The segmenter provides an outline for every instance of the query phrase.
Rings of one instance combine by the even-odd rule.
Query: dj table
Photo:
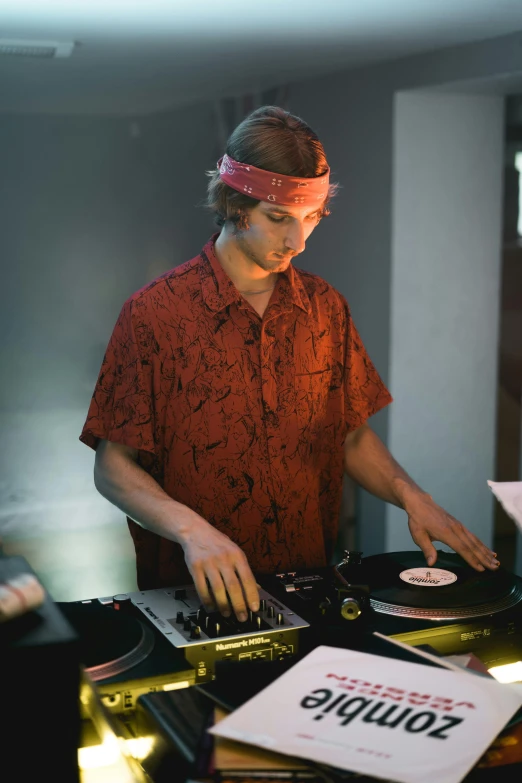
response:
[[[95,739],[88,739],[87,725],[97,724],[96,736],[111,734],[136,746],[147,736],[161,736],[168,757],[174,747],[180,774],[194,775],[189,753],[203,755],[196,739],[208,717],[209,701],[231,709],[285,671],[317,645],[345,647],[418,662],[414,647],[421,647],[439,657],[473,653],[485,669],[522,660],[522,580],[504,570],[477,573],[458,556],[440,552],[435,568],[427,568],[420,552],[398,552],[363,558],[360,553],[346,553],[343,561],[334,567],[259,576],[261,605],[258,613],[250,613],[245,624],[204,610],[192,585],[184,585],[54,605],[78,637],[74,649],[84,671],[81,704],[85,746],[97,747]],[[161,783],[161,774],[151,760],[159,754],[143,748],[143,741],[132,762],[141,755],[140,771],[135,778]],[[374,632],[406,644],[412,652],[377,639]]]
[[[475,654],[488,668],[519,660],[522,654],[522,580],[502,569],[495,572],[475,572],[457,555],[439,552],[436,568],[427,568],[420,552],[400,552],[361,558],[359,553],[348,553],[337,567],[259,576],[261,608],[244,623],[203,610],[194,587],[189,585],[100,598],[59,606],[81,637],[88,674],[96,682],[104,705],[116,714],[135,710],[137,697],[150,691],[179,688],[213,680],[217,662],[283,661],[304,654],[319,644],[366,649],[373,630],[413,646],[427,645],[441,655]]]

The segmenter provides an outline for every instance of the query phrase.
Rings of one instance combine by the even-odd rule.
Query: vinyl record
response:
[[[508,597],[515,587],[513,578],[507,571],[501,568],[495,571],[476,572],[459,555],[439,551],[437,561],[433,567],[428,567],[422,552],[406,551],[365,557],[362,562],[360,577],[364,583],[369,584],[371,598],[382,603],[407,607],[428,609],[437,608],[444,609],[469,608],[481,606]]]
[[[136,617],[96,603],[59,603],[58,605],[77,633],[80,639],[82,661],[92,679],[98,681],[122,673],[144,660],[154,648],[154,633]]]

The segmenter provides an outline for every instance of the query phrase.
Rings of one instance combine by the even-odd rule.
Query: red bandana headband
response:
[[[274,173],[235,161],[226,154],[218,162],[220,179],[235,190],[259,201],[271,202],[288,206],[303,205],[315,207],[325,200],[328,194],[330,169],[323,175],[313,178],[298,178]]]

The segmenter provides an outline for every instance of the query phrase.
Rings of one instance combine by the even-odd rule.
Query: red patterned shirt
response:
[[[347,433],[359,427],[392,399],[367,354],[351,318],[346,300],[321,278],[290,266],[280,277],[262,319],[236,289],[214,255],[214,236],[196,258],[166,273],[133,295],[124,305],[109,342],[80,440],[94,448],[101,438],[139,450],[141,464],[173,499],[190,507],[243,548],[253,571],[258,573],[325,565],[331,556],[337,535],[343,476],[343,446]],[[188,578],[181,547],[127,520],[136,548],[139,589],[181,584]]]

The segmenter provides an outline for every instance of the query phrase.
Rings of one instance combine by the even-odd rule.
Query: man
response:
[[[245,619],[247,608],[257,611],[259,598],[254,573],[324,565],[330,561],[337,535],[343,470],[371,493],[406,510],[411,536],[432,566],[437,558],[433,540],[447,543],[478,570],[497,568],[496,555],[414,483],[367,424],[367,419],[392,400],[366,353],[343,297],[321,278],[295,269],[291,260],[304,251],[306,240],[328,211],[328,203],[336,188],[329,183],[329,169],[319,137],[301,120],[274,106],[254,111],[233,131],[217,170],[210,174],[208,203],[221,227],[198,257],[160,277],[131,297],[124,305],[107,349],[81,439],[96,450],[95,482],[99,492],[126,513],[137,556],[138,585],[141,589],[180,584],[192,577],[204,606]]]

